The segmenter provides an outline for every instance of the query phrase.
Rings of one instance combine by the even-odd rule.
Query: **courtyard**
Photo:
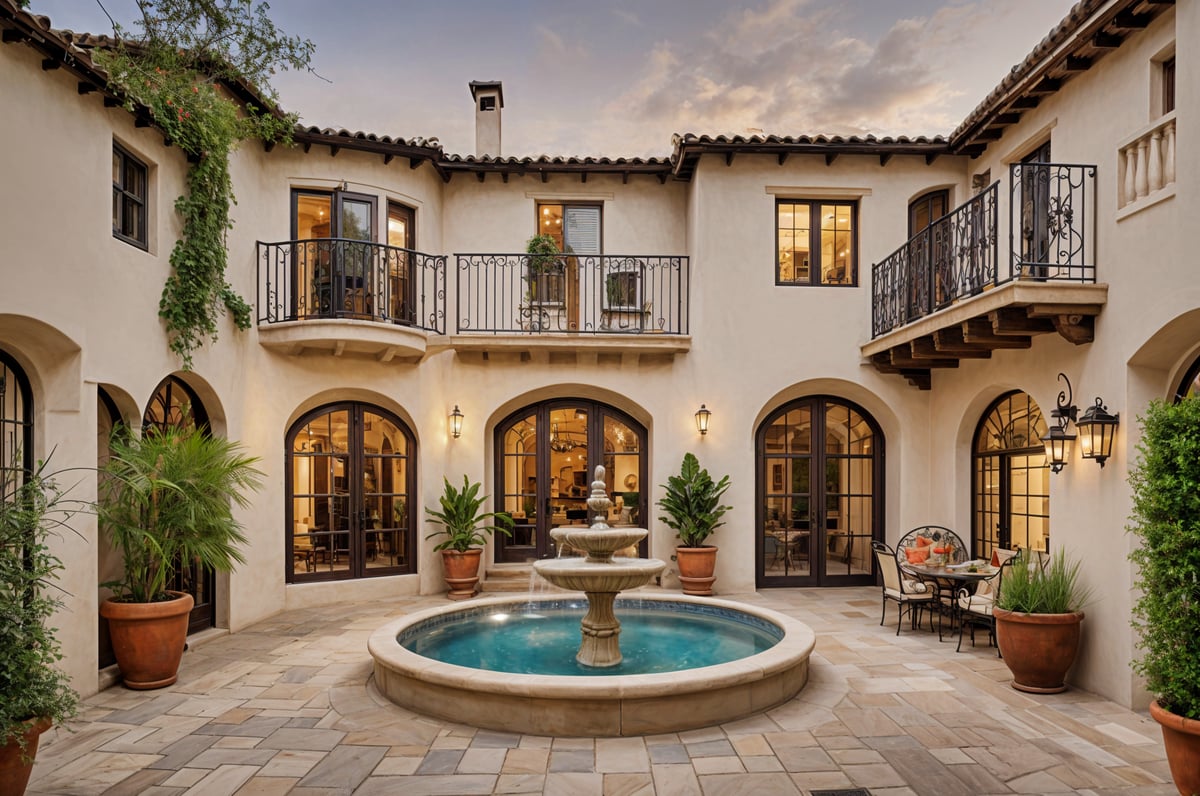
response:
[[[446,602],[441,595],[327,605],[280,613],[233,635],[218,630],[191,640],[176,686],[141,693],[114,686],[87,699],[75,725],[45,734],[30,786],[30,794],[479,794],[506,793],[587,794],[804,794],[861,789],[875,796],[1012,794],[1173,794],[1158,726],[1148,717],[1075,687],[1060,695],[1034,696],[1012,690],[1008,669],[984,641],[955,653],[956,639],[906,627],[896,636],[894,606],[881,628],[878,587],[824,589],[778,589],[720,596],[779,611],[809,624],[818,636],[807,685],[796,698],[776,709],[732,723],[675,734],[626,738],[544,737],[498,733],[413,714],[388,702],[374,689],[366,640],[372,631],[392,618]]]

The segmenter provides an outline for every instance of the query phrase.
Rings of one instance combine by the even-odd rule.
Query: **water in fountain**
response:
[[[615,553],[638,543],[647,536],[648,530],[640,528],[611,528],[604,520],[612,503],[605,491],[605,467],[597,466],[588,505],[595,519],[590,527],[565,527],[552,529],[551,535],[560,551],[564,543],[586,553],[586,558],[560,558],[535,562],[535,571],[555,586],[585,593],[589,603],[588,611],[581,623],[582,642],[575,659],[585,666],[610,667],[619,664],[622,658],[619,646],[620,623],[614,614],[613,605],[618,592],[643,586],[665,570],[665,563],[656,559],[614,557]]]

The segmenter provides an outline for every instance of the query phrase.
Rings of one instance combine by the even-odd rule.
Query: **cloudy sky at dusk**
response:
[[[274,0],[270,15],[284,31],[315,42],[314,75],[287,73],[275,79],[284,108],[298,112],[303,123],[405,137],[437,137],[449,153],[474,153],[473,109],[467,84],[472,80],[501,80],[504,85],[504,154],[666,156],[672,132],[721,133],[947,135],[1068,11],[1073,0],[651,0],[439,0],[433,3],[385,0]],[[97,0],[31,0],[31,11],[50,16],[54,27],[110,34],[112,30]],[[133,21],[133,0],[102,0],[117,22]]]

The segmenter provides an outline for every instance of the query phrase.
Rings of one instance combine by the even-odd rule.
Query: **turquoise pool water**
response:
[[[616,614],[621,623],[620,645],[624,661],[615,667],[592,668],[581,665],[574,659],[580,643],[580,622],[586,611],[586,600],[575,599],[487,606],[438,617],[405,630],[396,640],[405,648],[424,657],[466,667],[521,674],[603,676],[658,673],[705,667],[745,658],[771,648],[783,637],[780,627],[754,616],[721,607],[652,600],[622,599],[616,603]]]

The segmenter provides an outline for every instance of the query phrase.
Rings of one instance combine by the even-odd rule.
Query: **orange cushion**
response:
[[[930,549],[926,546],[916,548],[905,548],[908,563],[915,564],[924,564],[928,558]]]
[[[922,537],[918,536],[915,541],[917,547],[925,547],[931,545],[932,541],[926,537]]]
[[[996,567],[1001,566],[997,550],[993,550],[993,553],[991,559],[991,566]]]
[[[948,552],[948,548],[939,546],[933,548],[932,551],[935,554],[944,554]]]

